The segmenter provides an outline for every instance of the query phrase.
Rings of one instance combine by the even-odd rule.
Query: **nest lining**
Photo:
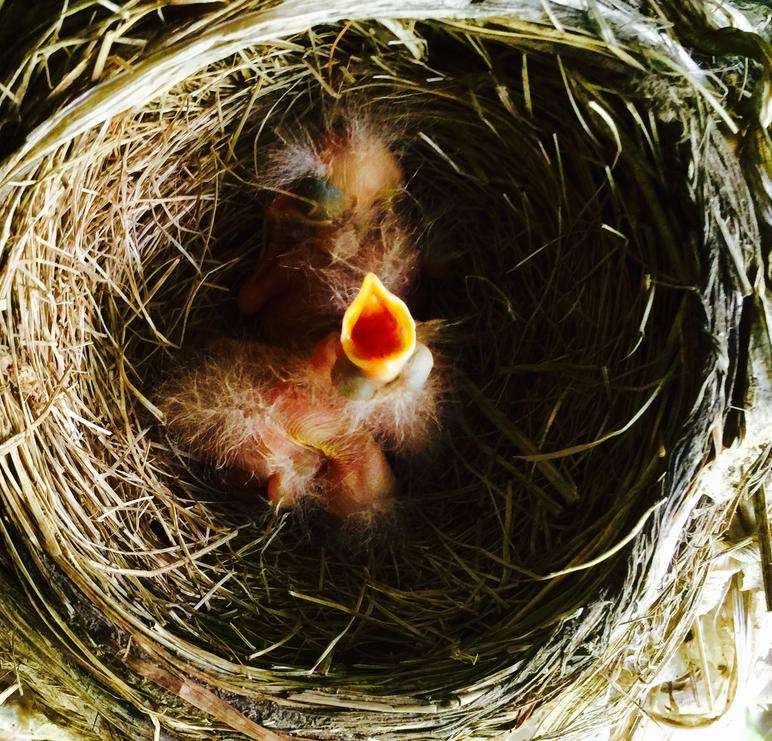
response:
[[[586,638],[635,598],[635,575],[625,577],[623,554],[571,574],[545,578],[617,548],[667,492],[675,498],[704,452],[676,465],[669,457],[687,428],[705,430],[717,408],[693,408],[720,388],[707,338],[715,323],[731,327],[731,301],[723,316],[705,310],[705,262],[724,270],[696,239],[691,222],[681,223],[662,208],[666,198],[694,213],[685,179],[663,169],[667,154],[678,154],[681,127],[645,121],[641,108],[650,103],[630,79],[622,96],[599,87],[610,66],[623,79],[625,67],[577,50],[574,60],[484,37],[452,24],[425,27],[431,53],[426,66],[388,48],[389,35],[373,23],[346,28],[321,29],[291,41],[314,54],[281,46],[253,49],[199,72],[162,97],[88,132],[40,162],[14,216],[13,312],[4,319],[12,362],[13,395],[6,407],[10,428],[35,426],[26,447],[10,450],[10,503],[16,517],[122,634],[142,633],[216,686],[257,698],[317,687],[344,690],[354,703],[397,694],[433,700],[488,688],[480,718],[508,702],[552,694],[593,657],[593,643],[556,663],[561,627]],[[424,263],[426,314],[452,323],[443,351],[453,364],[444,431],[431,458],[404,465],[400,538],[389,534],[355,554],[321,538],[302,538],[290,518],[278,523],[263,503],[235,497],[214,474],[177,448],[154,419],[153,388],[194,336],[218,317],[224,332],[233,326],[232,290],[249,271],[260,244],[262,210],[267,202],[263,153],[300,128],[317,128],[350,101],[400,137],[415,236]],[[582,607],[607,598],[616,603],[607,615],[578,615]],[[330,68],[337,101],[320,89],[319,76]],[[343,75],[331,64],[336,55],[353,60]],[[362,722],[353,715],[335,720],[353,732]],[[457,712],[445,731],[470,721]],[[260,92],[259,81],[268,73],[275,86]],[[372,80],[373,58],[386,79]],[[463,76],[452,60],[463,57]]]

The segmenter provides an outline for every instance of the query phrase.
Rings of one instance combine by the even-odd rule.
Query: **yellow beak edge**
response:
[[[380,383],[388,383],[398,376],[416,349],[416,325],[406,304],[386,288],[374,273],[367,273],[357,296],[344,314],[340,338],[343,351],[351,362],[360,369],[366,377]]]

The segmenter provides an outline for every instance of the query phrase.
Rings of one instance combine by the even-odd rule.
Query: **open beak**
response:
[[[388,383],[398,376],[416,349],[416,325],[406,304],[388,290],[374,273],[367,273],[357,296],[345,312],[342,323],[341,342],[344,353],[353,364],[359,368],[365,377],[379,383]]]

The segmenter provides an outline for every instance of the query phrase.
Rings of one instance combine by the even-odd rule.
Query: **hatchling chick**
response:
[[[350,121],[345,127],[328,133],[311,144],[289,146],[275,155],[280,191],[266,211],[263,253],[253,273],[239,289],[238,303],[241,314],[254,317],[261,338],[268,341],[305,340],[333,327],[357,291],[365,274],[374,271],[391,291],[404,297],[416,273],[417,251],[393,206],[404,187],[404,176],[398,160],[372,127]]]
[[[241,483],[266,488],[269,501],[277,508],[291,508],[306,495],[319,498],[331,513],[343,521],[351,516],[375,518],[391,509],[396,482],[382,446],[387,443],[395,450],[415,449],[421,439],[429,436],[430,421],[436,417],[436,388],[428,383],[433,364],[431,351],[416,340],[416,325],[406,305],[384,287],[375,275],[368,275],[343,319],[341,331],[320,339],[309,353],[298,355],[291,351],[257,343],[223,339],[211,347],[211,355],[201,366],[167,383],[160,391],[158,403],[165,415],[167,427],[175,434],[181,445],[227,471]]]
[[[329,369],[319,365],[315,356],[296,358],[271,346],[234,340],[216,342],[217,354],[211,355],[197,368],[165,384],[158,403],[164,413],[166,424],[184,447],[226,471],[229,481],[248,487],[265,488],[269,501],[278,509],[292,508],[302,495],[319,498],[331,512],[342,520],[352,515],[374,515],[390,508],[395,479],[383,452],[367,429],[358,425],[345,412],[344,398],[331,392],[328,380]]]
[[[344,313],[340,334],[333,344],[329,337],[326,342],[334,347],[335,359],[331,369],[331,383],[347,401],[347,413],[371,431],[377,441],[397,453],[418,452],[430,444],[438,424],[438,407],[443,388],[443,374],[436,371],[434,356],[427,344],[433,338],[426,328],[417,326],[407,305],[398,297],[389,291],[374,273],[367,273],[359,291]]]

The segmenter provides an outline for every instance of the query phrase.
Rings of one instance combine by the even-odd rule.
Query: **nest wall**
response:
[[[145,42],[133,53],[85,45],[62,60],[47,108],[14,77],[20,121],[37,122],[0,169],[3,269],[2,503],[8,552],[46,623],[61,633],[64,648],[117,699],[95,736],[152,736],[161,726],[182,737],[261,736],[257,724],[307,738],[464,738],[493,736],[522,722],[532,708],[558,696],[576,700],[552,728],[574,729],[582,711],[605,694],[617,649],[660,591],[663,567],[691,575],[718,518],[697,516],[686,533],[671,530],[693,503],[693,481],[723,432],[737,369],[741,299],[757,276],[759,234],[733,110],[679,44],[633,6],[617,2],[597,11],[522,2],[380,7],[364,14],[351,5],[315,12],[299,4],[236,3],[213,11],[166,8],[161,32],[138,3],[133,34]],[[404,209],[423,263],[421,317],[446,321],[441,347],[449,379],[442,431],[429,455],[402,464],[399,526],[352,550],[327,531],[310,535],[290,517],[277,518],[264,502],[234,494],[220,477],[166,436],[153,394],[169,369],[188,359],[199,333],[251,334],[233,308],[233,293],[260,255],[263,212],[270,199],[269,154],[302,132],[319,132],[340,114],[364,118],[390,132],[409,180]],[[693,599],[697,585],[662,610],[673,622]],[[112,21],[107,14],[88,19],[87,31],[103,41]],[[62,35],[87,21],[76,14],[62,16]],[[759,73],[747,59],[733,62],[730,74]],[[30,72],[24,85],[44,84]]]

